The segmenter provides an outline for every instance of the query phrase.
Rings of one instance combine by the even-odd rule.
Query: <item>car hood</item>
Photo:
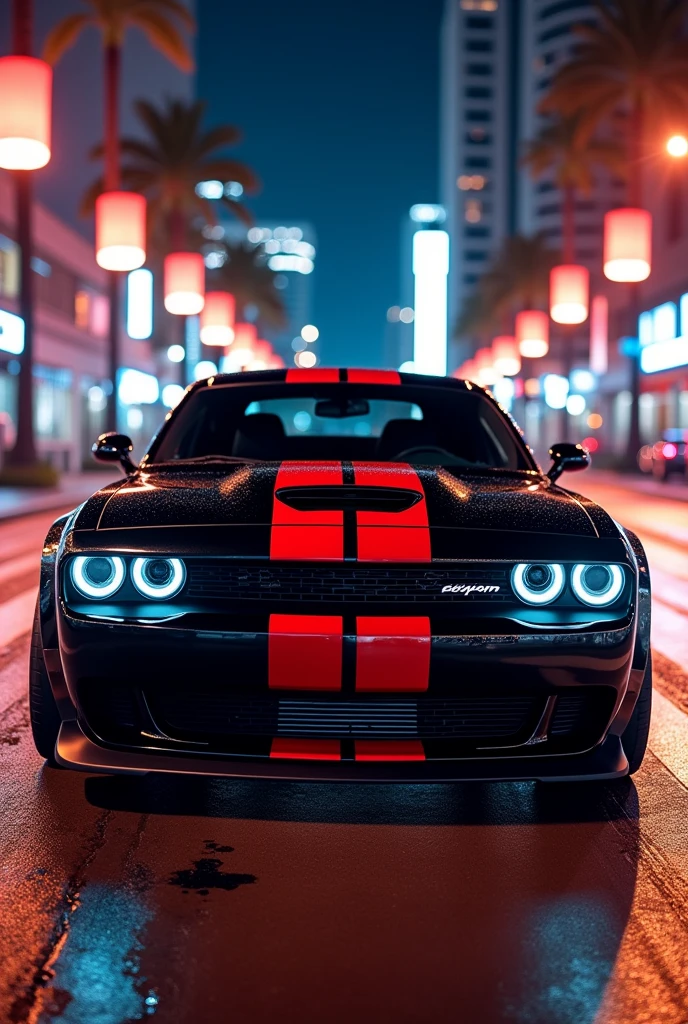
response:
[[[358,488],[375,488],[378,493],[387,489],[397,492],[406,489],[420,495],[415,511],[387,512],[391,524],[468,531],[492,531],[504,533],[571,535],[583,538],[618,537],[618,530],[609,516],[592,501],[550,484],[547,479],[527,472],[519,475],[499,472],[469,475],[435,467],[411,467],[404,464],[266,463],[258,465],[226,466],[219,464],[202,468],[142,471],[119,485],[97,493],[83,506],[75,524],[77,529],[116,530],[150,527],[190,527],[275,524],[275,509],[283,506],[274,493],[285,486],[308,493],[308,488],[322,488],[349,482],[359,494]],[[308,512],[304,522],[312,525],[332,523],[330,507]],[[323,466],[336,469],[323,475]],[[369,514],[362,507],[358,516]]]

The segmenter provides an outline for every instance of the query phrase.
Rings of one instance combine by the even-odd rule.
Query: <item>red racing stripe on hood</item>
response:
[[[337,691],[342,688],[343,620],[341,616],[296,615],[290,614],[271,614],[269,619],[268,636],[268,686],[273,689]]]
[[[294,739],[286,738],[273,738],[269,757],[303,760],[341,760],[340,744],[338,740],[322,740]]]
[[[281,465],[275,478],[270,546],[270,559],[275,560],[308,561],[342,561],[344,554],[344,512],[339,510],[317,511],[298,511],[277,499],[277,490],[286,487],[340,485],[344,482],[341,462],[321,462],[313,464],[285,461]]]
[[[422,692],[427,690],[429,685],[431,642],[430,618],[424,616],[398,617],[365,616],[356,618],[356,691],[381,692]]]
[[[410,465],[401,463],[354,463],[355,482],[359,485],[402,488],[420,492],[423,496],[422,500],[405,511],[397,513],[357,511],[358,561],[371,561],[422,562],[431,560],[430,534],[426,498],[420,477]]]

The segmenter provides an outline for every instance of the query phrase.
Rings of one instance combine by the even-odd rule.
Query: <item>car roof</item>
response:
[[[256,383],[323,384],[350,383],[393,386],[403,384],[413,386],[452,387],[465,392],[473,390],[484,393],[488,393],[478,385],[466,380],[453,377],[419,374],[387,369],[315,367],[317,368],[295,368],[247,371],[232,373],[219,373],[200,380],[189,386],[189,391],[211,386]]]

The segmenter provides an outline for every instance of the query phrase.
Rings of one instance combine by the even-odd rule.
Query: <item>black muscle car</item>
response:
[[[585,468],[589,456],[578,444],[558,445],[548,474],[542,473],[518,429],[489,393],[465,381],[386,371],[317,369],[218,375],[190,386],[137,466],[131,460],[132,443],[124,435],[104,434],[93,448],[97,459],[120,462],[127,474],[54,523],[46,539],[31,662],[31,716],[37,749],[52,764],[97,772],[161,771],[297,779],[428,781],[464,779],[612,779],[638,770],[647,744],[651,696],[649,574],[639,540],[594,503],[557,485],[562,470]]]

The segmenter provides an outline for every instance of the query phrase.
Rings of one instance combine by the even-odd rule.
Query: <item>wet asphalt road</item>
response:
[[[591,493],[645,538],[655,574],[656,702],[651,751],[636,779],[612,786],[548,786],[525,784],[415,787],[283,784],[153,776],[142,779],[96,777],[44,768],[30,741],[26,695],[28,639],[40,544],[53,515],[39,515],[0,526],[0,1022],[116,1024],[153,1017],[160,1022],[447,1022],[517,1021],[526,1024],[588,1024],[592,1022],[688,1022],[688,535],[688,506],[579,479],[578,489]]]

